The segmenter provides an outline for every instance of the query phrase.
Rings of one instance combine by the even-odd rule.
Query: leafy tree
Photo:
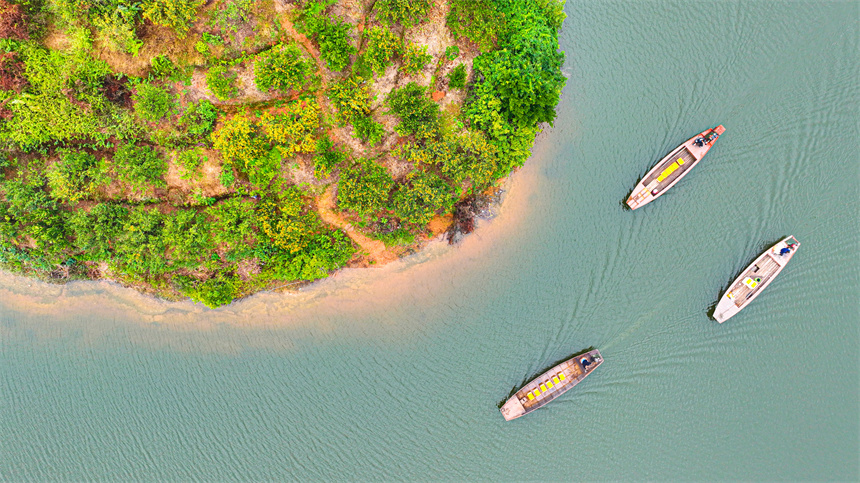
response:
[[[206,254],[210,253],[213,247],[211,240],[211,229],[204,215],[193,210],[181,210],[163,216],[163,229],[161,234],[168,253],[172,268],[194,268],[202,262]]]
[[[230,70],[228,66],[221,64],[211,66],[206,75],[207,88],[220,100],[225,101],[233,98],[238,95],[238,89],[235,85],[237,74]]]
[[[197,9],[205,3],[205,0],[142,0],[142,15],[156,24],[172,28],[176,33],[179,39],[185,38],[195,18]]]
[[[309,0],[302,9],[300,14],[299,23],[302,32],[307,34],[315,40],[319,45],[321,57],[326,61],[329,68],[333,71],[341,71],[349,64],[350,56],[358,50],[351,43],[350,33],[352,26],[338,18],[333,19],[325,15],[324,11],[328,5],[335,3],[331,0]]]
[[[384,126],[380,123],[376,122],[370,115],[366,116],[356,117],[353,121],[353,126],[355,130],[354,136],[361,140],[364,143],[368,143],[372,146],[374,146],[380,142],[385,133]]]
[[[68,217],[68,225],[74,238],[74,247],[78,253],[76,257],[82,260],[100,261],[109,259],[112,253],[111,246],[123,231],[129,213],[128,209],[120,205],[108,203],[101,203],[92,208],[89,212],[82,210],[76,210]]]
[[[320,109],[315,99],[309,97],[308,99],[291,102],[283,109],[281,114],[274,115],[266,111],[260,118],[259,124],[267,138],[283,147],[283,152],[288,155],[296,153],[309,153],[315,151],[315,143],[314,136],[320,124],[319,116]]]
[[[449,87],[455,89],[461,89],[465,87],[467,75],[465,65],[459,64],[448,74],[449,82]]]
[[[202,303],[208,307],[213,309],[231,303],[235,297],[237,293],[239,282],[235,277],[231,275],[220,274],[216,276],[201,282],[186,276],[178,276],[173,279],[179,287],[181,291],[195,302]]]
[[[338,205],[341,209],[355,212],[363,217],[377,213],[387,205],[389,194],[395,183],[385,168],[371,160],[358,160],[351,166],[342,170],[338,184]]]
[[[312,69],[312,63],[304,57],[299,47],[294,43],[278,44],[271,49],[257,55],[255,63],[255,83],[260,90],[265,92],[273,90],[279,90],[283,92],[300,89],[310,80]]]
[[[174,107],[174,100],[172,95],[167,88],[147,82],[143,82],[138,84],[132,97],[134,104],[135,113],[143,120],[155,122],[164,118]]]
[[[399,186],[393,197],[395,214],[405,222],[417,225],[426,225],[435,215],[450,212],[456,200],[452,187],[442,178],[432,173],[419,170],[415,170],[407,176],[407,183]]]
[[[205,136],[209,134],[214,126],[218,114],[218,110],[209,101],[204,99],[196,103],[192,102],[188,104],[186,110],[179,119],[178,124],[183,127],[191,138],[197,138]]]
[[[130,184],[134,191],[141,192],[149,185],[162,187],[166,185],[163,178],[167,170],[166,161],[154,150],[147,146],[137,146],[133,144],[124,144],[116,150],[111,163],[112,169],[117,178]]]
[[[353,76],[332,84],[329,88],[327,94],[332,103],[337,110],[336,115],[339,122],[345,124],[350,122],[357,117],[362,117],[368,115],[370,111],[369,92],[368,84],[362,78]]]
[[[83,152],[66,151],[62,154],[59,162],[49,167],[46,175],[51,192],[53,198],[70,203],[74,203],[94,194],[96,188],[107,180],[103,172],[103,167],[93,155]]]
[[[216,243],[234,247],[245,243],[254,237],[256,221],[254,211],[254,203],[247,202],[238,197],[230,198],[219,204],[207,209],[207,213],[214,219],[211,224],[213,240]]]
[[[404,87],[392,90],[386,101],[392,113],[398,116],[401,121],[395,128],[396,132],[402,136],[413,134],[420,134],[427,135],[438,130],[439,106],[426,96],[426,88],[415,83],[411,82]]]
[[[348,155],[344,150],[335,148],[328,136],[323,136],[317,140],[316,147],[317,154],[314,158],[314,174],[316,178],[321,179],[328,177],[331,173],[333,169],[347,159]]]
[[[412,75],[422,71],[427,64],[432,60],[433,56],[427,53],[427,46],[417,46],[409,44],[404,51],[403,56],[403,62],[401,68],[402,71],[407,74]]]
[[[391,64],[393,59],[401,53],[401,42],[388,28],[380,27],[373,27],[366,31],[366,37],[367,41],[364,56],[365,61],[371,70],[380,75],[384,73],[386,68]]]

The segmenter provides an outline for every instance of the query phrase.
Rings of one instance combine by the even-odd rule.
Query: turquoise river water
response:
[[[381,268],[346,271],[293,295],[261,294],[213,312],[191,304],[158,301],[108,283],[45,284],[0,274],[0,480],[480,479],[485,480],[685,479],[856,480],[860,477],[860,273],[858,227],[860,65],[857,2],[672,1],[569,1],[561,39],[568,78],[555,125],[540,135],[529,163],[510,179],[499,213],[456,248],[437,242],[413,257]],[[542,410],[506,423],[496,407],[511,391],[555,362],[591,345],[601,350],[606,362],[576,388]],[[634,213],[621,208],[632,187],[655,161],[694,133],[722,122],[728,130],[699,166],[662,199]],[[790,234],[803,244],[789,266],[747,309],[721,326],[707,316],[712,305],[737,273],[768,245]]]

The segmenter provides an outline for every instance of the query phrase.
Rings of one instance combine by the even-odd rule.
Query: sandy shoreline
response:
[[[503,181],[504,194],[495,218],[480,221],[476,229],[456,246],[449,246],[442,236],[437,237],[418,253],[375,268],[348,268],[292,293],[261,292],[224,307],[213,310],[187,300],[176,302],[162,300],[107,281],[76,281],[62,285],[55,285],[0,271],[0,309],[56,321],[82,318],[93,319],[122,319],[137,323],[204,328],[225,324],[234,326],[279,327],[310,321],[318,323],[329,316],[347,313],[357,315],[378,310],[382,306],[408,302],[411,306],[433,303],[435,298],[425,295],[438,289],[452,273],[468,271],[469,267],[481,263],[481,255],[493,249],[494,245],[516,230],[529,212],[528,198],[539,188],[542,144],[539,139],[534,148],[534,153],[525,166]]]

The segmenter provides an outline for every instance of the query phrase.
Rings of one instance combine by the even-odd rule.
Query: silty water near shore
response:
[[[482,225],[455,249],[441,243],[407,261],[377,270],[348,271],[296,295],[263,294],[216,311],[156,301],[106,284],[45,285],[9,276],[0,277],[0,479],[557,479],[858,479],[858,298],[858,77],[857,2],[570,2],[562,39],[569,77],[555,126],[539,137],[531,163],[515,176],[497,220]],[[554,362],[593,344],[607,359],[597,373],[544,409],[506,424],[495,404]],[[694,133],[722,122],[728,130],[706,159],[667,195],[635,213],[621,208],[630,190],[653,162]],[[792,233],[804,246],[778,279],[742,313],[720,326],[706,315],[725,287],[763,248]]]

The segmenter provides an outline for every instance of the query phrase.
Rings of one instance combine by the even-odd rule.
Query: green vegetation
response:
[[[373,27],[366,32],[366,48],[364,54],[364,60],[372,72],[380,75],[384,73],[386,68],[391,64],[394,58],[401,54],[401,41],[388,28],[380,27]]]
[[[352,29],[351,25],[337,18],[333,19],[324,14],[326,7],[334,3],[334,0],[309,0],[301,10],[300,19],[300,24],[302,32],[313,38],[319,46],[321,57],[326,61],[329,68],[333,71],[341,71],[349,64],[350,58],[357,50],[351,43],[349,35]]]
[[[312,63],[304,57],[300,48],[294,43],[278,44],[271,49],[258,55],[255,62],[255,81],[258,88],[263,91],[278,90],[282,91],[297,90],[301,89],[311,78]]]
[[[462,89],[466,84],[467,74],[465,66],[463,64],[459,64],[450,72],[448,76],[449,80],[449,87],[455,89]]]
[[[421,46],[409,45],[404,50],[401,70],[407,74],[413,75],[423,70],[426,65],[431,61],[433,57],[427,53],[427,46]]]
[[[147,82],[141,82],[136,88],[136,92],[132,97],[134,104],[135,113],[142,119],[148,121],[158,121],[165,117],[174,107],[174,101],[172,95],[166,88]]]
[[[427,15],[432,5],[432,0],[377,0],[374,6],[374,11],[379,21],[389,26],[396,23],[401,24],[403,27],[408,28],[426,21]]]
[[[206,82],[209,89],[219,100],[224,101],[231,99],[238,95],[238,90],[235,85],[236,73],[230,70],[228,66],[220,64],[211,67],[206,75]]]
[[[565,16],[560,0],[447,0],[450,14],[439,20],[439,7],[430,0],[376,0],[361,25],[338,0],[300,0],[287,12],[277,12],[271,0],[132,0],[0,0],[0,268],[55,281],[107,278],[169,298],[187,298],[214,308],[255,292],[319,279],[342,267],[378,262],[365,237],[384,241],[390,257],[414,249],[428,239],[430,220],[452,212],[457,201],[486,191],[527,158],[540,123],[552,123],[564,79],[559,71],[565,56],[558,49],[558,31]],[[441,52],[414,43],[414,26],[427,22],[428,32],[448,28],[457,42]],[[436,91],[467,88],[465,102],[435,101]],[[246,89],[239,97],[240,76],[260,89]],[[289,19],[304,36],[284,27]]]

